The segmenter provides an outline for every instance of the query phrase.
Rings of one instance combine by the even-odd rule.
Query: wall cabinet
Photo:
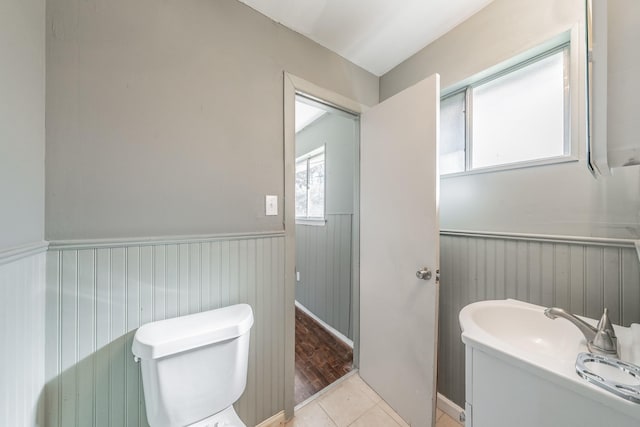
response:
[[[640,49],[638,45],[640,41],[640,0],[587,0],[589,113],[589,146],[590,162],[596,174],[609,175],[612,168],[640,165],[640,134],[638,125],[640,120]]]

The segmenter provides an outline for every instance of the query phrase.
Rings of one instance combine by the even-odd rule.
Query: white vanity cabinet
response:
[[[640,0],[587,0],[588,52],[588,62],[590,149],[590,162],[595,171],[602,175],[609,175],[612,168],[640,165]]]
[[[465,393],[465,409],[466,427],[640,427],[640,403],[625,399],[588,382],[576,374],[576,357],[588,351],[583,333],[572,323],[564,319],[553,320],[544,315],[545,307],[510,299],[477,302],[462,308],[459,317],[466,354]],[[621,359],[640,366],[640,324],[629,327],[615,326]],[[593,327],[598,322],[594,319],[580,318]]]
[[[619,398],[617,402],[607,397],[603,399],[594,399],[594,393],[583,393],[584,387],[576,387],[575,383],[544,369],[496,352],[482,350],[467,342],[466,349],[466,403],[465,407],[466,427],[639,427],[640,417],[631,415],[629,411],[635,410],[634,405]],[[627,411],[621,411],[619,406],[624,406]],[[640,404],[636,410],[640,411]]]

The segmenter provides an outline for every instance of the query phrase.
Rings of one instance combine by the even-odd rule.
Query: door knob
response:
[[[425,280],[430,280],[432,276],[432,274],[431,270],[426,267],[423,267],[423,268],[419,270],[416,272],[416,276],[418,279]]]

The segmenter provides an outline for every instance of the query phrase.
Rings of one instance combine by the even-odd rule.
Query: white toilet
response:
[[[241,396],[246,385],[250,330],[253,323],[253,312],[248,304],[239,304],[224,308],[146,324],[140,327],[135,334],[132,350],[136,360],[140,360],[147,416],[150,427],[245,427],[232,406]]]

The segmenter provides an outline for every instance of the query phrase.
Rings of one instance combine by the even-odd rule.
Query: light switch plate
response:
[[[277,195],[266,195],[265,200],[265,215],[269,216],[273,216],[278,215],[278,199]]]

